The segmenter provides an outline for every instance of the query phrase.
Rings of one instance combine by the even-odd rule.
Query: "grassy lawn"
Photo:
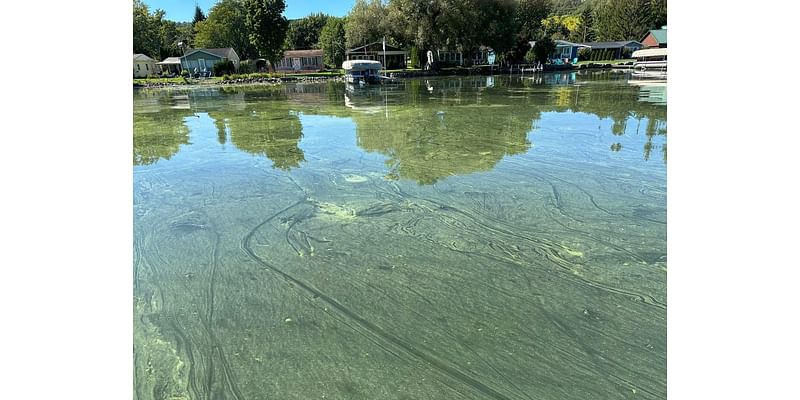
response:
[[[418,68],[406,68],[404,69],[395,69],[385,70],[385,73],[406,72],[413,72],[422,71],[422,69]]]
[[[184,84],[187,82],[181,77],[176,77],[174,78],[134,78],[132,83],[142,85],[162,83],[173,84]]]
[[[297,73],[277,75],[277,76],[296,77],[322,77],[339,76],[343,75],[343,70],[340,69],[336,70],[331,70],[318,72],[308,73]]]

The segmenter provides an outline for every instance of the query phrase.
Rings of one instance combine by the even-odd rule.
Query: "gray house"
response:
[[[609,42],[587,42],[582,44],[590,47],[593,52],[598,51],[607,51],[611,58],[612,59],[629,58],[633,52],[644,47],[644,45],[637,41],[613,41]]]
[[[180,58],[181,68],[189,71],[194,74],[195,70],[201,73],[206,72],[213,75],[213,65],[225,59],[232,61],[236,70],[238,70],[240,62],[240,58],[232,48],[218,48],[214,49],[192,49],[187,51],[184,56]]]

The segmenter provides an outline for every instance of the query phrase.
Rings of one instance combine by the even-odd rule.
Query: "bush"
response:
[[[183,69],[180,74],[182,77],[187,78],[190,76],[189,70]]]
[[[225,59],[221,60],[223,61],[218,62],[213,65],[213,74],[216,76],[221,76],[227,74],[235,73],[235,67],[232,61]]]
[[[238,72],[240,74],[248,74],[253,72],[254,71],[254,67],[250,60],[246,60],[242,62],[241,61]]]
[[[525,62],[529,64],[535,64],[536,62],[536,55],[533,48],[530,48],[525,55]]]

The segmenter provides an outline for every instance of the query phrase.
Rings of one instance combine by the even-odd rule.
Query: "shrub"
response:
[[[525,55],[525,62],[529,64],[535,64],[536,62],[536,53],[535,53],[533,48],[530,48]]]
[[[180,75],[183,76],[181,77],[188,78],[190,74],[188,70],[184,69],[182,69]]]
[[[235,67],[232,61],[225,59],[221,60],[223,61],[218,62],[213,65],[213,74],[216,76],[221,76],[225,74],[235,73]]]
[[[240,74],[248,74],[254,71],[254,67],[250,60],[246,60],[242,62],[241,61],[238,72]]]

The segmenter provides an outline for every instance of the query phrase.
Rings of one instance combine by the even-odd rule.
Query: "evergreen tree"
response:
[[[598,0],[593,7],[593,29],[597,39],[603,41],[626,40],[640,40],[650,29],[659,28],[666,23],[666,0]]]
[[[193,27],[199,22],[206,20],[206,16],[198,5],[196,5],[194,19],[193,17],[192,25]]]

